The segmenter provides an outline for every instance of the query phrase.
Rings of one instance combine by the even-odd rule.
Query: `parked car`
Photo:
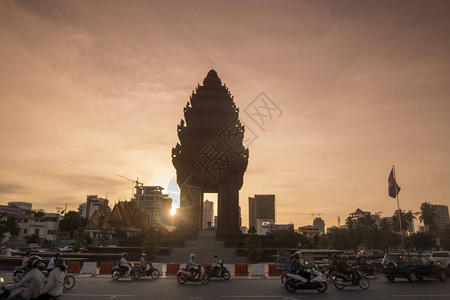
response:
[[[447,269],[447,273],[449,276],[450,268],[450,251],[434,251],[429,258],[434,264],[441,265],[446,269]]]
[[[448,275],[447,270],[440,265],[434,263],[426,257],[420,254],[414,253],[390,253],[385,255],[382,264],[382,273],[386,276],[389,281],[393,281],[397,278],[406,278],[411,282],[415,282],[418,280],[422,280],[426,277],[434,277],[442,281],[446,280]]]
[[[67,246],[59,248],[59,251],[62,252],[73,252],[74,250],[73,251],[73,246]]]

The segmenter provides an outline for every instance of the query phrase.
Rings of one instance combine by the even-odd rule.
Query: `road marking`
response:
[[[64,298],[68,296],[81,297],[109,297],[109,299],[114,299],[117,297],[134,297],[137,295],[120,295],[96,294],[64,294]]]
[[[305,295],[301,295],[297,296],[294,298],[287,297],[280,295],[222,295],[219,297],[224,298],[273,298],[292,299],[297,299],[297,297],[303,298],[307,298],[310,296]]]
[[[450,294],[435,294],[433,295],[392,295],[392,297],[450,297]]]

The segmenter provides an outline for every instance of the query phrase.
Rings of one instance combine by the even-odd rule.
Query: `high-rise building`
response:
[[[257,219],[273,220],[272,224],[275,223],[275,195],[269,194],[264,195],[256,195],[253,197],[249,197],[249,227],[257,227]]]
[[[136,202],[138,208],[150,214],[151,222],[151,226],[157,227],[159,223],[162,219],[166,223],[171,220],[170,216],[170,212],[172,205],[172,200],[168,194],[163,194],[162,191],[164,188],[160,186],[148,186],[136,185],[136,193],[134,198],[132,201]]]
[[[79,209],[78,209],[81,216],[85,218],[90,219],[95,211],[101,207],[106,207],[109,211],[109,201],[108,199],[100,198],[96,195],[87,195],[86,202],[81,204],[80,203]]]
[[[439,229],[445,229],[447,225],[450,225],[449,216],[448,206],[444,205],[431,205],[431,206],[436,214],[437,215],[436,222],[436,227]]]
[[[313,226],[317,228],[319,228],[320,234],[321,235],[325,234],[325,224],[323,219],[319,217],[313,220]]]
[[[8,202],[8,206],[14,206],[19,208],[25,211],[31,211],[32,209],[32,203],[24,202]]]
[[[202,225],[203,229],[210,229],[214,226],[213,222],[214,216],[214,203],[213,201],[205,200],[203,204],[203,221]]]

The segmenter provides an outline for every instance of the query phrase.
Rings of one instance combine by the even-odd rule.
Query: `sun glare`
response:
[[[172,207],[170,211],[170,215],[172,216],[176,214],[176,209],[178,208],[174,205],[172,205]]]

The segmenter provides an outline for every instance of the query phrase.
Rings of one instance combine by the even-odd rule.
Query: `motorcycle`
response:
[[[370,283],[368,278],[361,274],[361,273],[358,269],[354,269],[354,276],[353,280],[342,273],[336,273],[336,276],[333,282],[336,288],[338,289],[342,289],[347,286],[358,286],[362,289],[367,289],[370,287]]]
[[[224,260],[219,260],[219,268],[214,269],[216,268],[209,266],[205,266],[206,273],[207,273],[210,278],[213,277],[217,277],[222,278],[226,280],[229,280],[231,276],[231,275],[227,268],[224,266],[223,261]]]
[[[322,273],[318,269],[316,264],[311,269],[311,276],[310,281],[298,274],[290,273],[284,273],[285,281],[284,285],[287,291],[291,293],[295,292],[298,289],[305,289],[316,290],[321,293],[324,293],[327,289],[326,280]]]
[[[124,267],[116,266],[118,267],[114,267],[111,272],[111,276],[113,280],[117,280],[120,278],[127,278],[126,273],[128,272],[128,268]],[[129,276],[130,276],[132,280],[136,280],[140,278],[141,274],[141,268],[132,266],[131,269]]]
[[[146,277],[152,277],[152,279],[158,279],[160,276],[160,271],[157,269],[153,267],[152,263],[148,263],[149,267],[146,271],[145,267],[139,267],[140,269],[140,276]]]
[[[12,276],[13,279],[16,283],[22,280],[25,275],[26,275],[27,271],[25,268],[19,267],[15,267],[15,269]]]
[[[75,285],[76,281],[74,276],[72,275],[68,275],[65,273],[63,285],[64,289],[68,290],[72,289]],[[49,272],[42,271],[44,275],[44,285],[46,285],[48,281]]]
[[[11,291],[8,291],[4,289],[5,282],[3,277],[0,277],[0,300],[3,300],[9,298],[9,297],[11,293]]]
[[[188,281],[199,282],[204,285],[208,284],[209,280],[210,279],[208,275],[205,271],[205,266],[201,265],[200,264],[198,272],[195,277],[194,277],[188,269],[184,268],[180,269],[177,273],[176,275],[178,283],[183,285],[184,284]]]
[[[325,274],[326,278],[328,278],[332,280],[336,279],[335,278],[335,274],[336,276],[337,271],[336,267],[331,265],[332,266],[329,266],[328,270],[326,270]]]
[[[366,267],[365,268],[361,266],[359,269],[362,275],[367,276],[372,276],[374,278],[378,278],[379,276],[379,274],[377,270],[373,267],[371,263],[366,263]]]

